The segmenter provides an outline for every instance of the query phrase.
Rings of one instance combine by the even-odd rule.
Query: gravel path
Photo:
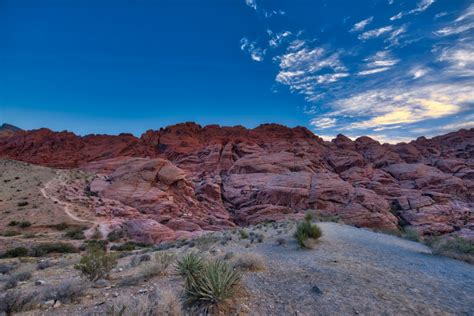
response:
[[[391,236],[343,225],[332,223],[319,223],[324,235],[315,250],[299,250],[293,239],[287,236],[289,242],[285,247],[265,242],[256,246],[250,251],[259,253],[267,257],[267,271],[245,275],[244,280],[253,298],[249,304],[249,310],[256,315],[347,315],[355,314],[372,315],[474,315],[474,266],[448,258],[432,255],[430,249],[421,244]]]

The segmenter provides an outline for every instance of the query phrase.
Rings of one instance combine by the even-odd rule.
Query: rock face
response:
[[[460,131],[431,139],[420,138],[415,141],[395,145],[381,144],[367,137],[362,137],[354,141],[342,135],[327,143],[303,127],[290,128],[273,124],[262,125],[254,129],[239,127],[200,126],[193,123],[184,123],[145,133],[139,138],[125,134],[116,136],[94,135],[80,137],[68,132],[55,132],[45,129],[19,133],[0,139],[0,157],[20,160],[42,165],[65,168],[80,168],[98,175],[90,184],[90,191],[102,198],[118,201],[138,214],[133,216],[118,214],[113,216],[127,218],[126,225],[128,231],[139,239],[154,242],[186,235],[203,230],[217,230],[222,228],[300,216],[307,210],[314,209],[323,215],[339,217],[344,222],[358,226],[394,230],[403,225],[412,225],[422,234],[441,234],[474,229],[474,129]]]
[[[5,123],[0,126],[0,138],[4,137],[8,137],[12,136],[16,133],[22,131],[22,129],[10,124]]]

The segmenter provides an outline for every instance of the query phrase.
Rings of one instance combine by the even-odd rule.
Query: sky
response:
[[[474,0],[143,0],[0,0],[0,120],[27,129],[46,127],[56,130],[69,130],[81,135],[96,133],[118,134],[125,131],[139,136],[144,131],[192,120],[200,124],[241,125],[251,128],[263,123],[278,123],[290,126],[303,125],[327,140],[341,133],[352,138],[368,135],[382,142],[408,141],[423,135],[428,137],[474,126]]]

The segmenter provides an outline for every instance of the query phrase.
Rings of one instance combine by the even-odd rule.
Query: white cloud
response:
[[[466,32],[474,28],[474,5],[471,5],[453,22],[451,26],[444,27],[433,33],[441,37],[459,34]]]
[[[455,21],[456,22],[460,22],[465,20],[469,18],[473,18],[474,16],[474,4],[471,4],[463,13],[463,14],[458,17]]]
[[[393,21],[399,19],[401,19],[402,18],[404,14],[403,12],[400,12],[396,15],[391,17],[390,20]]]
[[[378,73],[386,71],[390,69],[390,67],[380,67],[382,68],[378,68],[367,70],[361,71],[357,73],[360,76],[364,76]]]
[[[372,16],[355,24],[354,25],[350,32],[355,32],[362,31],[366,26],[372,22],[374,17]]]
[[[267,32],[271,38],[270,37],[269,43],[270,47],[275,48],[279,47],[283,42],[286,39],[292,35],[293,34],[289,31],[286,31],[278,33],[274,33],[270,30],[267,30]]]
[[[422,0],[417,4],[416,8],[413,9],[407,12],[400,12],[394,16],[393,16],[389,19],[392,21],[400,19],[404,16],[412,14],[417,14],[422,12],[428,9],[431,5],[435,3],[435,0]]]
[[[383,27],[369,31],[363,33],[358,36],[358,38],[362,40],[366,40],[374,38],[376,38],[393,30],[393,26],[385,26],[387,27]]]
[[[429,71],[429,69],[421,67],[416,67],[412,69],[411,68],[410,73],[413,79],[418,79],[424,77]]]
[[[337,119],[335,118],[315,118],[310,121],[310,125],[316,128],[321,129],[326,129],[335,126]]]
[[[452,77],[463,77],[474,78],[474,44],[466,43],[459,43],[454,46],[443,50],[438,60],[442,62],[447,63],[446,67],[445,72]]]
[[[246,5],[254,9],[255,10],[257,10],[257,5],[256,0],[245,0]]]
[[[252,60],[259,62],[263,61],[264,57],[266,53],[266,49],[263,49],[256,46],[256,42],[252,42],[247,39],[246,37],[242,38],[240,42],[241,46],[240,45],[241,50],[249,54]]]
[[[469,82],[462,84],[435,84],[398,88],[394,88],[376,89],[363,92],[344,99],[338,100],[333,104],[335,111],[329,114],[331,116],[346,115],[356,117],[368,117],[367,119],[353,123],[347,128],[352,129],[366,129],[406,124],[413,123],[429,119],[441,118],[458,113],[462,110],[464,103],[474,103],[474,90]]]
[[[435,3],[435,0],[421,0],[418,4],[416,8],[408,12],[409,14],[418,13],[422,12],[428,9],[431,5]]]
[[[306,100],[312,102],[318,100],[321,96],[317,89],[319,85],[334,83],[342,78],[349,76],[346,68],[341,61],[339,57],[339,53],[331,53],[321,47],[311,48],[307,47],[305,42],[292,42],[289,47],[286,53],[273,59],[279,62],[280,70],[276,77],[276,81],[281,84],[289,86],[291,92],[296,92],[305,96]]]
[[[391,67],[395,65],[399,62],[399,59],[394,58],[391,53],[390,51],[384,50],[385,51],[380,51],[376,53],[372,56],[368,58],[365,59],[365,61],[370,62],[366,65],[370,68],[381,67]]]
[[[384,50],[386,51],[380,51],[368,58],[363,61],[367,61],[366,67],[369,69],[358,72],[358,76],[364,76],[378,73],[383,72],[388,70],[399,62],[400,60],[393,57],[390,51]]]

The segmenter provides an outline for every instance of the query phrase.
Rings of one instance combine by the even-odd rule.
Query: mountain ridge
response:
[[[202,126],[188,122],[145,132],[139,138],[130,134],[77,136],[70,132],[54,132],[48,129],[20,132],[10,137],[0,139],[0,158],[18,160],[40,165],[58,168],[77,168],[96,175],[87,188],[94,196],[119,202],[123,211],[118,215],[116,206],[102,205],[96,201],[90,202],[90,212],[103,214],[112,222],[126,228],[137,239],[150,242],[176,238],[204,230],[218,230],[223,228],[301,216],[308,209],[317,210],[321,216],[335,216],[347,223],[362,227],[393,230],[408,226],[425,235],[454,234],[474,237],[474,129],[462,130],[428,139],[421,137],[412,142],[393,145],[380,143],[368,137],[361,137],[355,140],[339,135],[329,143],[303,127],[290,128],[275,124],[265,124],[253,129],[241,127]],[[66,200],[83,198],[84,187],[77,187],[75,192],[63,192]]]

